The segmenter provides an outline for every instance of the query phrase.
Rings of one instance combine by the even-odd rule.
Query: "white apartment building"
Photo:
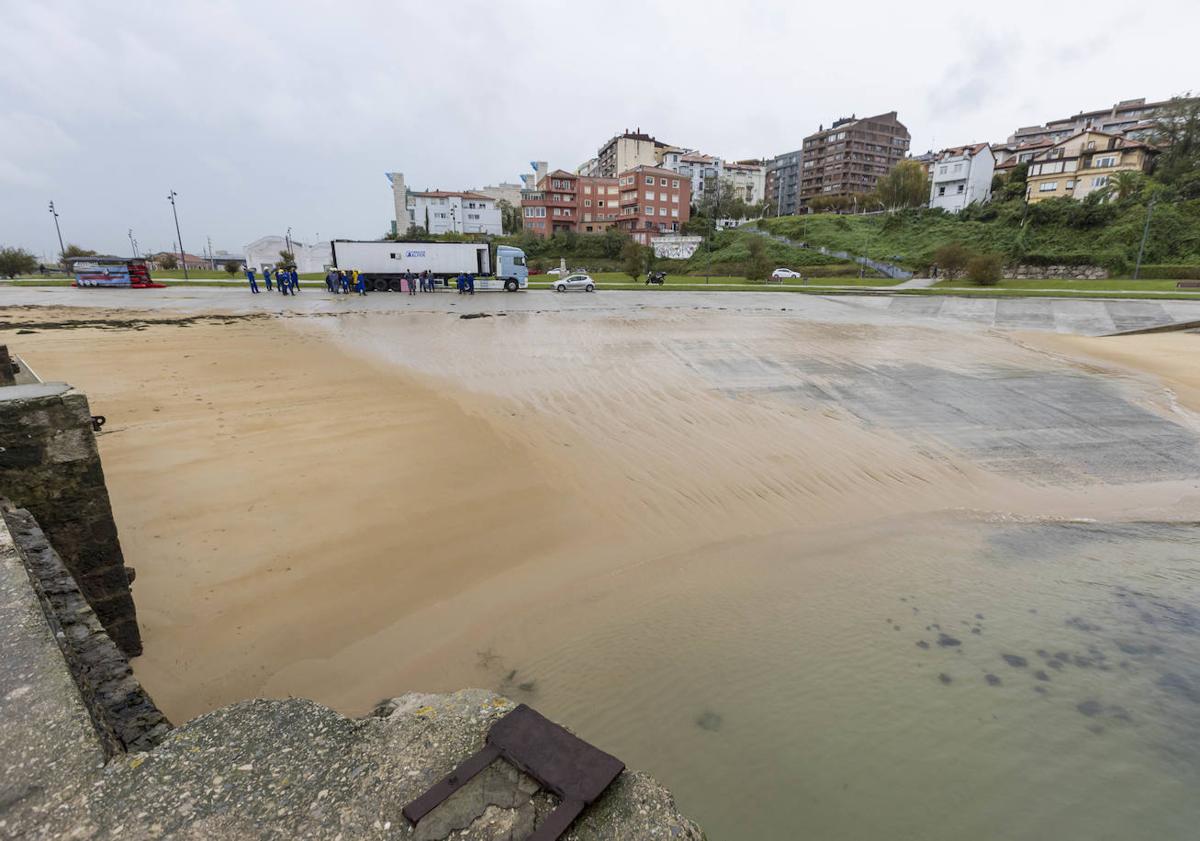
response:
[[[730,189],[749,205],[765,199],[766,167],[762,162],[743,161],[737,162],[727,162],[716,156],[706,155],[695,151],[671,150],[663,155],[663,167],[688,178],[692,185],[692,204],[701,206],[705,198],[706,187],[712,185],[717,179],[721,190]]]
[[[931,181],[929,207],[940,208],[952,213],[959,213],[970,204],[987,202],[990,198],[991,183],[995,167],[995,159],[989,143],[982,143],[967,146],[946,149],[937,154],[930,167]]]
[[[403,173],[386,173],[392,187],[395,213],[395,232],[402,236],[412,224],[423,227],[431,234],[454,233],[480,233],[498,235],[503,233],[502,216],[497,198],[472,191],[435,191],[415,192],[407,189]]]

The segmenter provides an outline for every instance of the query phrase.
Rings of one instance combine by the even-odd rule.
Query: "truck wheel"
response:
[[[402,284],[401,280],[397,278],[393,278],[388,281],[388,287],[389,291],[396,292],[402,291]]]
[[[509,278],[505,282],[505,290],[509,292],[514,292],[518,291],[519,286],[517,280]]]
[[[388,291],[388,280],[380,278],[375,280],[374,287],[376,292],[384,292]]]

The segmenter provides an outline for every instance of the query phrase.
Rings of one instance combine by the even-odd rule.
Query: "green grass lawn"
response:
[[[668,274],[664,288],[681,288],[728,287],[733,286],[750,289],[775,288],[801,285],[814,286],[891,286],[901,281],[877,277],[859,278],[855,276],[845,277],[821,277],[768,282],[752,281],[740,276],[714,275],[706,278],[702,275],[688,275]],[[632,288],[645,287],[644,280],[632,281],[627,274],[619,272],[601,272],[590,274],[597,282],[608,289],[616,285]],[[534,288],[548,288],[555,276],[538,275],[530,278],[530,286]]]

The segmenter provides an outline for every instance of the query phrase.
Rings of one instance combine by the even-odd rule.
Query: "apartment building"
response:
[[[675,148],[649,135],[642,133],[639,128],[633,132],[626,130],[610,139],[598,151],[594,163],[585,164],[587,173],[607,177],[614,177],[637,166],[661,166],[663,159],[663,154]]]
[[[768,204],[777,216],[794,215],[799,207],[799,191],[802,150],[797,150],[779,155],[769,161],[766,170],[764,181],[764,193]]]
[[[402,235],[413,225],[425,228],[431,234],[454,233],[479,233],[497,235],[503,234],[502,214],[496,197],[473,191],[430,191],[418,192],[407,189],[403,173],[390,172],[386,174],[392,188],[395,216],[393,231]]]
[[[691,182],[680,174],[666,168],[651,166],[638,166],[620,174],[618,181],[620,196],[619,228],[626,232],[636,241],[649,246],[651,239],[665,233],[678,232],[690,217]]]
[[[817,196],[835,197],[860,195],[872,192],[878,180],[903,160],[908,151],[911,137],[907,129],[897,118],[897,112],[893,111],[865,118],[840,118],[828,130],[821,126],[817,132],[803,140],[799,198],[801,207]]]
[[[1039,141],[1059,142],[1086,130],[1093,130],[1110,134],[1135,134],[1134,139],[1144,139],[1147,132],[1152,130],[1154,118],[1161,109],[1170,104],[1169,100],[1147,102],[1145,98],[1120,101],[1107,109],[1080,112],[1073,116],[1050,121],[1042,125],[1017,128],[1008,139],[1008,143],[1018,145]]]
[[[763,201],[765,197],[765,188],[766,166],[764,162],[759,160],[744,160],[732,162],[725,162],[723,167],[725,179],[732,187],[736,195],[748,204],[753,204]]]
[[[617,223],[620,210],[618,179],[598,176],[582,176],[559,169],[545,175],[534,189],[523,190],[521,202],[524,228],[535,235],[547,237],[559,232],[573,231],[577,233],[600,233]]]
[[[990,200],[991,183],[994,172],[995,160],[988,142],[943,150],[935,156],[929,167],[931,181],[929,207],[940,208],[952,213],[958,213],[972,203],[985,203]]]
[[[1028,202],[1035,203],[1051,198],[1064,197],[1082,200],[1091,192],[1105,188],[1114,175],[1122,171],[1147,172],[1158,150],[1144,142],[1114,134],[1090,130],[1085,130],[1056,143],[1035,155],[1029,162],[1026,197]]]

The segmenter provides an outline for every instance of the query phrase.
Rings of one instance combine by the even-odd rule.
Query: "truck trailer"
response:
[[[475,290],[516,291],[528,288],[528,270],[524,252],[516,247],[500,245],[493,249],[485,243],[456,243],[332,240],[331,247],[333,266],[342,271],[357,271],[368,289],[379,291],[401,291],[401,281],[406,272],[412,272],[415,277],[425,270],[442,286],[451,286],[451,281],[462,273],[475,276]]]

